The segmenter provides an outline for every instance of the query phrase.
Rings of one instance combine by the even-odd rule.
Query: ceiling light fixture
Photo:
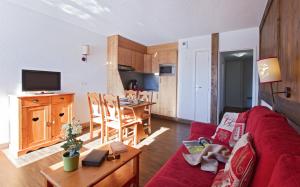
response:
[[[231,54],[236,57],[240,57],[239,58],[244,56],[248,54],[245,52],[240,52],[238,53]]]

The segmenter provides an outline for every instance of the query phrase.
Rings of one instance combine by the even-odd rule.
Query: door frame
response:
[[[209,123],[210,122],[211,114],[211,51],[207,49],[195,49],[194,51],[193,49],[194,59],[194,70],[193,83],[192,83],[194,87],[194,120],[196,120],[195,115],[196,117],[196,103],[195,105],[196,97],[196,90],[195,86],[196,82],[196,56],[197,52],[207,52],[208,54],[208,62],[209,68],[208,66],[209,71],[208,84],[208,104],[207,108],[208,112],[208,121],[205,122]]]
[[[227,52],[240,51],[251,50],[253,51],[253,55],[252,78],[252,107],[258,105],[258,100],[259,84],[259,80],[257,66],[258,53],[256,48],[238,48],[240,49],[235,49],[219,51],[218,54],[218,90],[217,109],[217,121],[219,122],[220,107],[221,95],[221,67],[221,60],[220,62],[221,53]]]

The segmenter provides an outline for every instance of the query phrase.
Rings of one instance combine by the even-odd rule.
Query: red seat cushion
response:
[[[216,174],[211,173],[200,170],[200,166],[191,166],[183,159],[182,153],[188,153],[185,147],[181,146],[179,149],[167,162],[154,176],[146,185],[148,187],[168,187],[170,186],[175,187],[192,186],[190,187],[197,186],[210,186]],[[189,139],[197,139],[200,137],[211,137],[214,133],[216,126],[197,122],[193,122],[191,128],[191,134]],[[224,168],[224,164],[219,164],[219,168]]]
[[[269,185],[269,187],[281,187],[285,186],[290,187],[299,187],[300,185],[300,156],[296,156],[285,154],[280,157],[275,166]]]

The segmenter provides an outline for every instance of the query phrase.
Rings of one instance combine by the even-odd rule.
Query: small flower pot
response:
[[[76,155],[72,157],[69,156],[69,152],[67,152],[63,154],[64,170],[64,171],[69,172],[74,171],[78,169],[79,162],[79,158],[80,154],[78,153],[74,154]]]

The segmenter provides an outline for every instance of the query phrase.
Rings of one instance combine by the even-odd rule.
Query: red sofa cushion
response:
[[[300,186],[300,156],[297,156],[285,154],[281,156],[280,157],[275,166],[269,185],[269,187],[281,187],[285,186],[290,187],[296,187]]]
[[[284,154],[289,153],[300,154],[300,138],[296,131],[289,126],[286,119],[281,115],[270,110],[265,107],[258,106],[260,107],[255,107],[250,111],[247,123],[246,130],[248,132],[253,136],[254,143],[254,147],[256,151],[257,157],[257,162],[251,186],[268,186],[275,165],[280,156]]]
[[[194,167],[189,165],[183,158],[182,153],[188,153],[185,147],[181,146],[179,149],[167,162],[154,176],[146,185],[148,187],[170,187],[168,186],[176,187],[191,186],[189,187],[198,186],[210,186],[215,176],[215,174],[209,172],[205,172],[201,170],[199,165]],[[194,122],[191,126],[191,133],[189,139],[197,139],[202,136],[203,137],[210,137],[214,134],[216,127],[215,125],[211,125],[203,123]],[[219,168],[224,168],[224,164],[220,164]]]

